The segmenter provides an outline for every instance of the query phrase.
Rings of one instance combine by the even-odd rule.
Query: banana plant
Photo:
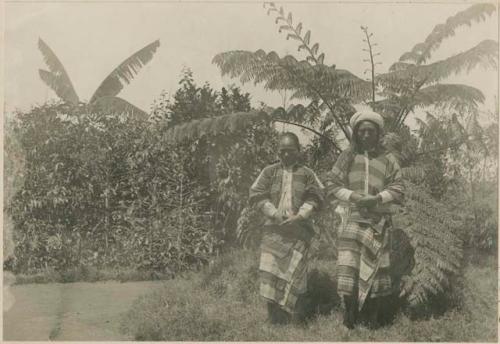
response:
[[[147,113],[143,110],[123,99],[117,96],[126,84],[129,84],[138,73],[153,57],[160,44],[159,40],[154,41],[133,54],[126,59],[105,78],[91,97],[88,103],[81,102],[74,88],[70,78],[63,65],[51,48],[41,39],[39,39],[38,46],[44,58],[48,70],[40,69],[39,74],[43,82],[52,89],[63,102],[76,106],[81,105],[88,107],[90,111],[101,111],[105,113],[115,113],[126,114],[142,118],[147,118]]]

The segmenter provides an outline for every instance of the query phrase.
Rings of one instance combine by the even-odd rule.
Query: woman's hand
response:
[[[284,216],[282,212],[278,211],[276,211],[271,218],[273,219],[275,223],[282,223],[286,217]]]
[[[299,221],[303,220],[303,218],[301,215],[297,214],[287,217],[284,221],[283,221],[279,224],[282,225],[293,224]]]
[[[363,207],[370,208],[376,205],[381,201],[381,197],[378,195],[375,196],[371,195],[364,195],[356,204],[359,206]]]
[[[364,195],[358,192],[352,192],[351,196],[349,197],[349,201],[354,202],[352,203],[358,204],[358,203],[364,196]]]

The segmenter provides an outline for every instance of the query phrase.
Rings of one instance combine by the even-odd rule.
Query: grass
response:
[[[310,287],[316,291],[311,294],[323,306],[322,313],[303,326],[297,325],[274,326],[265,321],[267,316],[264,303],[258,298],[258,255],[250,251],[236,251],[222,257],[206,270],[199,273],[188,273],[183,276],[164,283],[163,287],[138,299],[122,320],[122,330],[136,340],[201,341],[466,341],[497,342],[496,303],[496,260],[490,257],[482,266],[468,266],[465,271],[463,292],[454,296],[457,306],[441,315],[415,319],[401,312],[391,326],[375,330],[359,327],[350,331],[344,328],[338,301],[334,293],[333,277],[335,272],[335,262],[330,260],[315,261],[312,268],[316,269]]]

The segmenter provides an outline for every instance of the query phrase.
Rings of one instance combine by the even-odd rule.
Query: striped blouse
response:
[[[347,202],[354,191],[363,194],[380,195],[383,205],[395,200],[401,200],[403,193],[403,186],[400,167],[395,157],[390,153],[384,153],[372,156],[365,152],[365,154],[354,154],[349,149],[340,155],[331,171],[328,174],[325,183],[327,195],[330,198],[334,197],[342,201]],[[372,223],[373,219],[378,218],[365,211],[360,212],[358,208],[351,205],[351,221]]]
[[[275,163],[264,168],[250,189],[250,195],[249,200],[250,204],[254,204],[263,211],[266,215],[270,216],[276,211],[280,211],[283,215],[300,214],[304,219],[308,218],[312,211],[321,208],[323,201],[323,190],[324,186],[314,172],[309,168],[301,164],[296,164],[293,168],[289,169],[284,168],[281,163]]]

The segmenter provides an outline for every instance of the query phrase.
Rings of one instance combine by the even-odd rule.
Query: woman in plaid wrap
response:
[[[341,202],[336,211],[341,214],[342,222],[338,234],[337,289],[339,295],[343,296],[345,309],[344,316],[344,325],[349,328],[353,328],[357,322],[359,310],[368,321],[368,326],[375,327],[383,325],[386,318],[382,311],[386,298],[393,293],[390,273],[389,246],[390,228],[391,224],[388,206],[391,202],[399,200],[403,197],[403,187],[400,168],[396,158],[390,153],[384,151],[381,144],[384,122],[379,114],[369,111],[355,113],[351,119],[350,124],[353,131],[351,146],[340,155],[325,181],[327,197],[337,199]]]
[[[268,166],[264,168],[250,189],[250,204],[255,205],[263,214],[266,218],[261,246],[260,269],[260,295],[267,303],[270,322],[275,323],[285,323],[291,320],[303,321],[304,295],[307,290],[307,268],[311,244],[314,234],[310,217],[313,212],[321,207],[323,200],[323,186],[314,172],[299,162],[300,144],[297,136],[290,132],[282,134],[279,144],[279,150],[280,162]]]

